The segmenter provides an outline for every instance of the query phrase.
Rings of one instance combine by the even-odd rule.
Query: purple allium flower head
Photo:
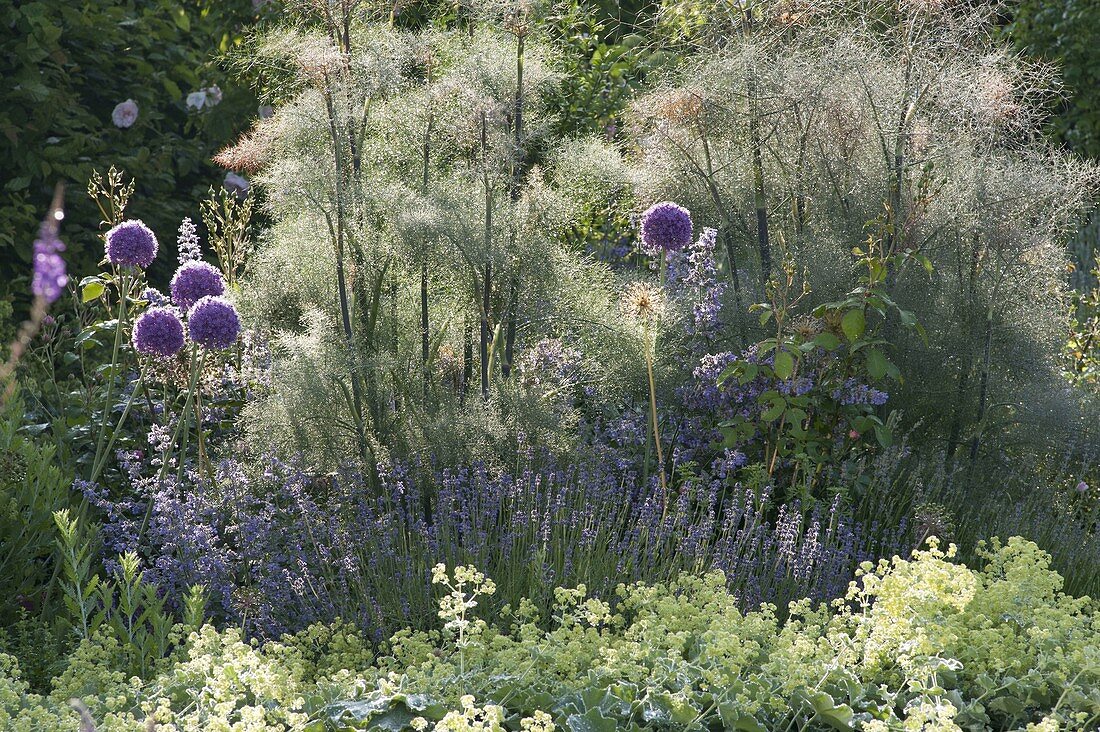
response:
[[[150,266],[158,253],[158,243],[155,235],[141,220],[126,220],[109,230],[106,235],[106,254],[108,262],[117,266],[134,266],[144,269]]]
[[[39,237],[34,243],[32,290],[33,294],[44,299],[46,303],[51,304],[59,298],[68,283],[65,263],[59,253],[65,250],[65,246],[56,235],[56,227],[45,223],[40,230]]]
[[[1077,484],[1076,489],[1078,493],[1085,493],[1089,490],[1089,486],[1085,481],[1081,481]]]
[[[208,263],[201,261],[189,261],[179,267],[171,282],[170,289],[173,302],[182,310],[187,311],[202,298],[208,296],[219,296],[225,293],[225,282],[220,271]]]
[[[205,296],[196,302],[188,312],[188,326],[191,338],[195,342],[209,349],[227,349],[236,342],[241,328],[240,318],[235,307],[223,298],[216,296]]]
[[[677,251],[691,245],[693,237],[693,225],[689,211],[675,203],[666,201],[654,204],[643,213],[641,223],[642,248],[648,254],[653,255],[662,251]]]
[[[133,334],[133,343],[136,350],[142,354],[169,357],[176,355],[184,346],[184,331],[182,323],[174,310],[169,307],[150,307],[139,316],[135,322]]]
[[[137,103],[132,99],[128,99],[115,106],[112,112],[112,120],[116,127],[123,129],[130,127],[137,121],[139,110]]]

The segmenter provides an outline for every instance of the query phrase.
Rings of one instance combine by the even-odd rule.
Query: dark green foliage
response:
[[[117,163],[140,180],[139,203],[131,213],[146,220],[171,251],[174,231],[185,214],[197,219],[194,202],[224,175],[208,160],[214,151],[237,132],[246,118],[256,114],[256,101],[249,91],[226,77],[211,60],[240,42],[244,27],[256,18],[250,0],[182,0],[81,2],[0,0],[0,147],[0,277],[10,292],[25,293],[34,233],[57,180],[69,183],[68,218],[63,229],[71,271],[90,271],[102,254],[95,232],[99,216],[82,192],[92,170]],[[224,92],[224,100],[212,109],[187,110],[186,94],[216,84]],[[112,109],[129,98],[137,102],[140,113],[134,126],[121,130],[112,123]]]
[[[1056,117],[1052,120],[1054,133],[1078,153],[1094,158],[1100,157],[1100,4],[1093,0],[1024,0],[1018,6],[1010,31],[1017,45],[1026,52],[1058,63],[1067,95],[1058,105]]]
[[[52,447],[35,443],[20,433],[22,410],[18,401],[12,401],[4,409],[0,419],[0,599],[0,627],[18,619],[20,608],[36,612],[50,602],[54,547],[56,533],[52,515],[54,511],[69,506],[71,477],[63,473],[55,464],[55,453]]]

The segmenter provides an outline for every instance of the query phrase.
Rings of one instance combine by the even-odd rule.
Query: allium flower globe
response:
[[[111,229],[106,233],[106,258],[112,264],[118,266],[132,266],[144,269],[150,266],[158,253],[158,243],[154,233],[140,220],[126,220]]]
[[[183,325],[174,309],[167,307],[149,307],[136,320],[133,333],[133,343],[136,350],[140,353],[168,358],[177,354],[183,349],[185,341]]]
[[[203,297],[210,296],[219,296],[225,293],[225,282],[221,273],[218,269],[203,261],[188,261],[178,268],[170,284],[170,289],[173,303],[182,310],[186,311]]]
[[[191,339],[206,348],[216,350],[230,348],[237,340],[241,327],[240,319],[235,307],[223,298],[216,296],[205,296],[193,305],[188,314],[188,326]]]
[[[666,201],[654,204],[642,214],[641,225],[642,249],[649,255],[680,250],[690,245],[693,238],[693,225],[689,211],[675,203]]]

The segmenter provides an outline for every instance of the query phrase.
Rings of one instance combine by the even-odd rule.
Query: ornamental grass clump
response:
[[[690,209],[696,219],[717,224],[721,269],[736,301],[760,303],[786,255],[805,276],[813,294],[802,303],[803,313],[845,297],[858,277],[852,249],[864,250],[869,236],[879,241],[887,261],[882,292],[930,330],[908,332],[904,318],[887,316],[882,333],[905,380],[892,389],[890,406],[919,427],[913,437],[926,450],[944,451],[951,465],[965,467],[976,477],[994,470],[1028,470],[1084,435],[1096,441],[1093,399],[1064,388],[1060,378],[1064,325],[1067,298],[1065,244],[1093,203],[1100,178],[1096,165],[1049,145],[1042,129],[1049,103],[1060,92],[1055,72],[1046,64],[1017,55],[997,40],[1001,9],[997,3],[924,3],[886,0],[862,6],[843,3],[792,8],[790,2],[764,2],[741,14],[700,6],[682,31],[693,52],[634,103],[639,196],[669,198]],[[741,350],[762,330],[741,306],[728,314],[730,331],[744,333]],[[1020,454],[1011,467],[998,467],[1006,453]]]
[[[294,90],[263,130],[226,154],[228,161],[262,143],[262,166],[252,180],[267,192],[261,202],[273,223],[249,264],[240,305],[247,319],[270,324],[277,385],[246,406],[247,429],[258,452],[276,448],[284,457],[302,455],[320,470],[333,470],[350,457],[369,467],[391,455],[436,457],[456,466],[481,460],[508,463],[515,433],[524,432],[567,452],[581,410],[573,405],[563,414],[561,400],[538,398],[520,382],[519,359],[535,344],[551,338],[591,355],[586,385],[602,410],[609,395],[647,390],[633,330],[619,316],[614,277],[567,244],[579,212],[609,193],[595,182],[607,177],[606,162],[622,156],[601,142],[556,136],[552,100],[561,80],[552,72],[553,48],[536,23],[524,21],[504,31],[474,23],[472,34],[427,33],[416,35],[364,24],[334,45],[326,33],[279,31],[262,40],[244,62],[249,68],[298,69],[287,82]],[[621,166],[616,198],[628,194],[625,166]]]

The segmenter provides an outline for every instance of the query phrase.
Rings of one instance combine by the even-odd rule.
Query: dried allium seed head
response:
[[[931,15],[942,13],[948,4],[949,0],[899,0],[899,5],[901,9],[914,13]]]
[[[797,317],[791,323],[792,330],[804,341],[811,340],[821,333],[825,327],[823,321],[819,318],[809,314],[805,314]]]
[[[658,287],[646,282],[636,282],[627,286],[621,296],[619,305],[622,313],[629,318],[645,326],[650,326],[660,320],[666,314],[666,305],[663,293]]]

